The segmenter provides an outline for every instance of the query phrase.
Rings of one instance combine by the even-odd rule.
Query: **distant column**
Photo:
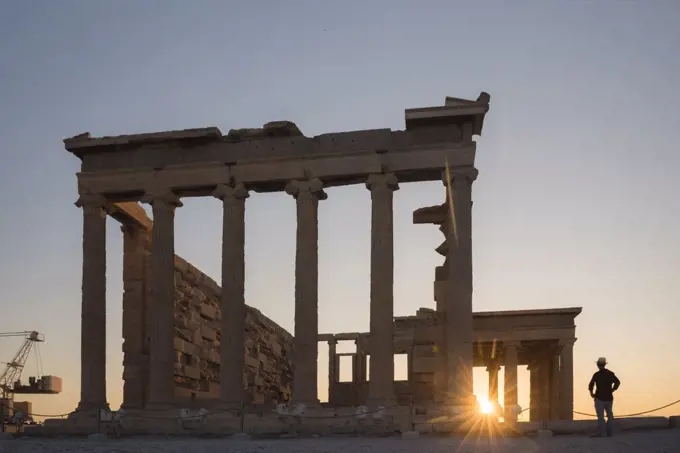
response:
[[[560,393],[559,384],[559,363],[560,359],[558,354],[553,354],[550,359],[550,400],[549,404],[550,410],[550,420],[559,420],[559,391]]]
[[[488,364],[487,368],[488,376],[488,401],[497,404],[499,400],[498,387],[498,377],[500,366],[496,361],[493,361]]]
[[[222,287],[220,308],[221,312],[220,375],[220,396],[222,403],[230,406],[242,403],[244,390],[243,381],[245,365],[245,321],[246,311],[244,294],[245,268],[245,200],[250,196],[242,183],[228,185],[220,184],[212,194],[223,202],[222,266]]]
[[[447,190],[447,219],[444,226],[446,233],[448,274],[446,296],[446,322],[448,385],[450,393],[458,404],[468,404],[473,394],[473,331],[472,288],[471,211],[472,207],[471,186],[477,175],[477,169],[470,167],[449,173],[445,172],[442,176]]]
[[[560,362],[560,420],[573,420],[573,375],[574,371],[573,356],[573,348],[576,338],[561,341]]]
[[[174,364],[175,360],[174,339],[175,268],[174,263],[174,224],[175,208],[183,206],[180,200],[170,189],[158,192],[151,192],[144,197],[143,201],[152,205],[153,215],[151,267],[151,302],[150,313],[151,317],[150,330],[149,393],[149,407],[166,408],[171,407],[174,401],[175,384],[174,379]]]
[[[517,419],[517,414],[513,412],[518,403],[517,369],[518,365],[518,349],[521,343],[513,341],[506,341],[504,344],[504,396],[504,408],[505,412],[504,417],[505,422],[511,427],[515,426]]]
[[[538,373],[538,400],[539,398],[538,417],[539,420],[550,420],[550,392],[551,374],[550,376],[551,358],[549,355],[544,355],[539,362]]]
[[[356,350],[356,358],[357,364],[355,368],[357,375],[357,382],[361,383],[362,385],[367,382],[368,368],[367,352],[366,351],[365,344],[366,340],[360,337],[355,340]]]
[[[107,200],[99,194],[86,192],[81,194],[75,205],[83,209],[83,252],[81,318],[81,396],[77,411],[89,411],[108,407],[106,392],[106,225],[107,215],[106,210]]]
[[[530,401],[529,418],[531,422],[539,420],[541,401],[538,363],[534,361],[528,367],[530,375]]]
[[[339,380],[339,376],[337,362],[337,340],[333,339],[328,341],[329,350],[329,354],[328,358],[329,362],[328,379],[329,383],[328,385],[329,389],[328,402],[333,405],[334,397],[334,391],[336,387],[336,384]]]
[[[448,403],[449,398],[448,383],[448,365],[446,315],[446,309],[447,297],[443,294],[446,289],[448,277],[448,266],[442,265],[435,268],[435,285],[439,288],[444,288],[435,293],[437,310],[437,315],[439,322],[437,328],[437,333],[434,346],[436,361],[434,375],[434,401],[438,404],[443,404]]]
[[[370,351],[371,361],[369,381],[369,404],[374,406],[394,404],[394,320],[393,316],[394,294],[394,248],[393,225],[393,192],[398,189],[398,181],[394,174],[374,174],[369,177],[366,186],[371,191],[372,207],[371,225],[370,334]]]
[[[297,213],[296,255],[295,262],[295,316],[293,398],[294,403],[318,404],[317,372],[318,336],[318,202],[327,198],[322,183],[318,178],[306,181],[291,181],[286,187],[286,191],[296,199]]]

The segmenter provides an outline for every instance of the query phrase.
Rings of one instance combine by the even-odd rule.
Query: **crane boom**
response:
[[[34,344],[38,342],[44,342],[44,336],[36,331],[23,331],[21,332],[14,332],[0,333],[0,337],[11,337],[24,336],[24,342],[12,359],[7,365],[0,375],[0,388],[3,398],[9,398],[14,391],[15,383],[20,380],[20,377],[30,352]]]
[[[13,337],[22,336],[26,339],[29,339],[33,341],[44,342],[44,335],[39,333],[35,331],[21,331],[19,332],[6,332],[0,333],[0,337]]]

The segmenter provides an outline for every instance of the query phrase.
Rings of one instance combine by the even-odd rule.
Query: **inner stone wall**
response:
[[[220,342],[220,297],[221,289],[216,282],[180,257],[175,257],[175,335],[176,363],[175,368],[176,396],[181,399],[197,392],[196,398],[219,398]],[[290,399],[292,382],[293,336],[254,308],[246,307],[246,328],[245,351],[246,369],[244,375],[245,403],[261,404],[276,401],[286,401]]]
[[[208,406],[219,399],[220,347],[220,288],[215,281],[176,254],[175,259],[175,313],[174,320],[175,340],[175,402],[185,406]],[[149,384],[150,304],[151,222],[138,205],[125,207],[126,213],[144,217],[136,225],[124,227],[124,260],[123,269],[124,291],[123,297],[124,407],[143,407],[149,392]],[[246,306],[244,394],[244,404],[258,404],[289,401],[292,390],[293,336],[253,307]]]

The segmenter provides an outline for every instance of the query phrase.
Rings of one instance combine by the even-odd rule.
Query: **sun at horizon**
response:
[[[494,410],[494,406],[492,402],[491,403],[488,399],[481,397],[477,397],[480,408],[481,413],[484,414],[491,414]]]

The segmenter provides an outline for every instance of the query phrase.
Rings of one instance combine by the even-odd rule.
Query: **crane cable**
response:
[[[43,376],[42,359],[41,354],[40,347],[39,343],[36,342],[34,346],[35,350],[35,355],[37,370],[38,376],[39,378]]]

